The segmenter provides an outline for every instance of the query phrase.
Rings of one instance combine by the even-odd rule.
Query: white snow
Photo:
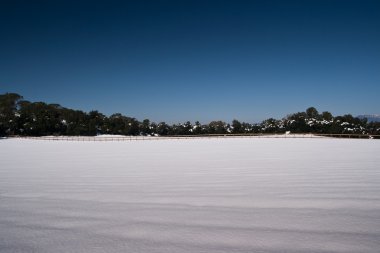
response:
[[[83,141],[56,141],[17,139],[0,139],[0,252],[173,252],[177,253],[204,252],[298,252],[348,252],[377,253],[380,247],[380,140],[313,138],[206,138],[202,139],[169,139],[146,141],[97,142]]]
[[[123,137],[127,137],[124,135],[119,135],[105,134],[101,134],[94,137],[99,138],[114,138]]]

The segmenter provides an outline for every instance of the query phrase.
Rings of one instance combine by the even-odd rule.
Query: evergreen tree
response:
[[[105,120],[106,116],[96,110],[92,111],[90,111],[88,115],[88,134],[91,135],[105,134],[107,131],[105,126]]]
[[[142,123],[141,122],[140,130],[142,135],[148,135],[152,134],[151,128],[150,121],[149,119],[144,119]]]
[[[2,95],[0,95],[0,136],[11,135],[17,133],[18,121],[19,114],[17,112],[19,104],[22,100],[24,98],[20,95],[15,93],[6,93]]]
[[[306,111],[307,118],[312,118],[317,119],[319,116],[319,114],[316,108],[312,107],[309,107]]]
[[[256,124],[242,123],[235,119],[233,120],[231,125],[221,121],[213,121],[206,125],[202,125],[198,120],[194,126],[188,121],[182,124],[174,124],[171,126],[163,122],[158,124],[152,123],[147,119],[141,122],[134,118],[128,117],[118,113],[112,115],[108,117],[97,111],[91,111],[88,113],[78,110],[67,109],[57,104],[47,104],[43,102],[30,102],[25,100],[19,95],[15,93],[5,93],[0,96],[0,136],[17,135],[35,136],[50,135],[85,135],[110,134],[133,135],[178,135],[201,134],[223,134],[232,133],[236,134],[245,133],[283,133],[286,131],[290,131],[294,133],[304,133],[308,132],[321,133],[329,133],[338,134],[342,133],[359,134],[379,134],[380,129],[379,124],[375,122],[369,123],[364,119],[360,119],[348,114],[341,116],[333,117],[331,113],[326,111],[321,114],[313,107],[307,108],[305,112],[300,112],[292,114],[281,120],[271,118],[264,121],[260,124]]]
[[[322,112],[322,116],[323,120],[329,121],[333,120],[333,117],[331,113],[327,111],[323,111],[325,112]]]
[[[211,121],[208,126],[208,133],[211,134],[226,134],[227,132],[226,127],[226,123],[222,121]]]
[[[238,120],[234,119],[232,122],[232,133],[235,134],[243,133],[242,125]]]
[[[193,128],[193,134],[198,135],[203,134],[202,127],[201,123],[198,121],[196,121]]]
[[[171,131],[170,127],[164,122],[162,122],[158,124],[157,127],[157,134],[163,136],[168,135]]]

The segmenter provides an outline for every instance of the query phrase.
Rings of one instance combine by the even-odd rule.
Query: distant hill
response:
[[[361,119],[366,118],[367,118],[368,122],[380,122],[380,115],[376,114],[372,115],[362,115],[356,116]]]

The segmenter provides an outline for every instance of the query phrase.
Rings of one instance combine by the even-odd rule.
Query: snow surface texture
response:
[[[380,248],[380,140],[328,139],[303,139],[229,138],[223,139],[202,139],[107,142],[45,141],[12,139],[0,140],[0,252],[160,252],[164,253],[265,252],[293,253],[308,252],[369,252],[378,253]]]

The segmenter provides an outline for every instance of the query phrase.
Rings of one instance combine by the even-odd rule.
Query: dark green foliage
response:
[[[197,135],[204,134],[204,130],[202,129],[204,129],[199,121],[196,121],[193,128],[193,134]]]
[[[144,135],[149,135],[153,134],[151,128],[150,120],[149,119],[145,119],[145,121],[144,119],[140,126],[141,134]]]
[[[232,133],[236,134],[245,132],[243,131],[243,127],[242,125],[238,120],[234,119],[232,122],[232,129],[233,127]]]
[[[162,122],[157,125],[157,134],[160,135],[164,136],[167,135],[172,134],[172,132],[169,126],[164,122]]]
[[[288,116],[287,121],[287,129],[293,133],[304,133],[309,131],[309,128],[307,124],[306,123],[307,114],[303,112],[299,112]]]
[[[324,111],[326,112],[322,112],[322,119],[326,120],[327,121],[331,121],[333,118],[332,114],[330,112]]]
[[[306,112],[307,118],[313,118],[317,119],[319,118],[319,114],[316,108],[312,107],[311,107],[307,109]]]
[[[225,122],[221,121],[213,121],[209,123],[208,128],[208,134],[226,134],[227,132],[227,126]]]
[[[371,122],[369,123],[368,124],[367,129],[370,134],[376,135],[380,135],[380,122]]]
[[[91,135],[103,134],[106,133],[106,126],[105,122],[106,116],[101,113],[100,113],[97,111],[90,111],[88,115],[88,134]]]
[[[292,114],[281,120],[270,118],[259,124],[252,124],[233,120],[231,125],[222,121],[212,121],[208,124],[203,125],[197,120],[193,126],[188,120],[186,123],[169,125],[164,122],[157,124],[146,119],[141,122],[133,118],[117,113],[108,117],[94,109],[88,113],[82,111],[65,108],[57,104],[48,104],[41,102],[31,102],[24,100],[19,94],[13,93],[0,94],[0,136],[20,135],[27,136],[68,135],[73,136],[84,135],[92,136],[100,134],[139,135],[187,135],[220,134],[279,133],[291,132],[296,133],[354,134],[363,134],[380,135],[380,122],[369,122],[365,119],[356,118],[349,114],[335,117],[329,112],[325,111],[320,114],[316,108],[312,107],[307,108],[305,112],[299,112]]]
[[[128,117],[125,116],[119,113],[110,116],[108,120],[108,124],[107,133],[113,134],[126,135],[138,135],[139,133],[139,123],[136,119]]]
[[[193,128],[192,124],[188,121],[182,124],[174,124],[171,128],[170,136],[171,135],[192,135],[193,133]]]
[[[20,104],[19,115],[19,127],[17,130],[17,134],[26,135],[36,136],[49,135],[61,135],[65,128],[63,122],[62,108],[58,105],[55,104],[49,105],[42,102],[31,103],[29,102],[24,102]]]
[[[15,93],[5,93],[7,94],[0,95],[0,136],[11,135],[15,134],[17,132],[18,126],[18,117],[19,115],[17,111],[18,110],[19,104],[22,98],[23,97]]]
[[[281,133],[285,132],[285,128],[282,126],[281,121],[274,119],[275,118],[271,118],[266,120],[261,123],[262,128],[261,131],[263,133]]]

